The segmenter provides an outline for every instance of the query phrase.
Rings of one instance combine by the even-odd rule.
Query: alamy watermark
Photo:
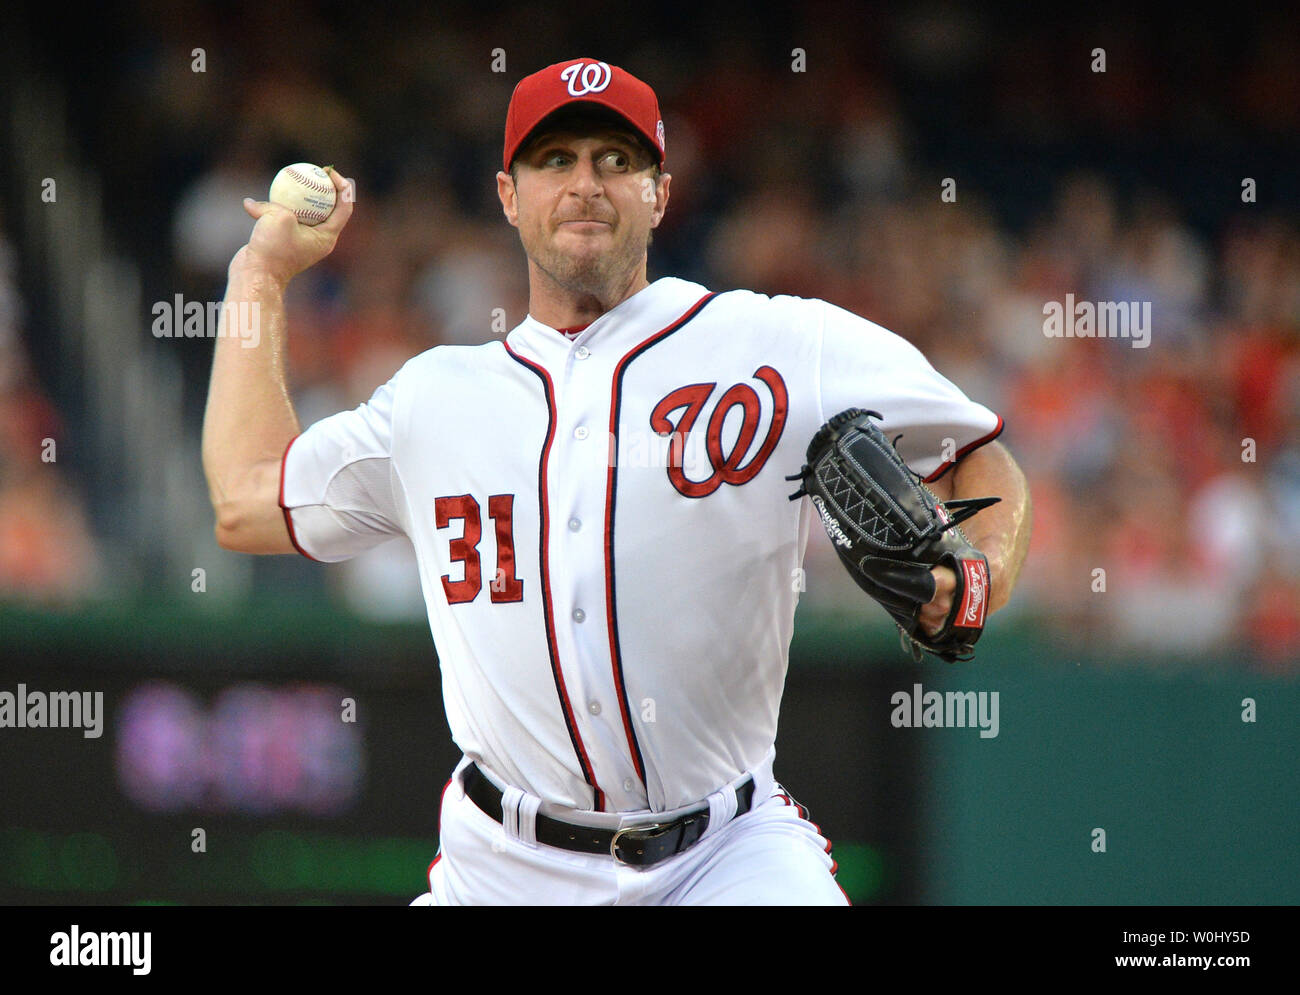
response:
[[[604,433],[607,456],[607,465],[623,469],[665,468],[677,467],[692,475],[706,475],[710,468],[704,432],[680,432],[660,433],[648,428],[632,428],[616,433]]]
[[[158,338],[198,338],[239,337],[244,348],[254,348],[260,343],[260,301],[209,301],[185,300],[183,294],[176,294],[171,301],[162,300],[155,302],[151,309],[154,319],[151,326],[153,335]]]
[[[54,966],[89,966],[130,967],[134,976],[148,975],[151,970],[151,932],[119,932],[81,931],[79,925],[73,923],[67,932],[57,931],[50,936],[50,963]]]
[[[1117,338],[1130,339],[1133,348],[1146,348],[1150,345],[1151,325],[1151,301],[1137,301],[1076,301],[1073,294],[1066,294],[1064,303],[1057,301],[1047,301],[1043,307],[1043,333],[1048,338]]]
[[[895,706],[891,714],[891,724],[896,728],[980,728],[979,738],[996,738],[999,733],[999,692],[949,691],[924,691],[922,685],[917,682],[911,691],[897,691],[891,697],[891,704]]]
[[[28,691],[27,685],[19,683],[16,692],[0,691],[0,728],[82,728],[84,738],[98,739],[102,734],[104,715],[103,692]]]

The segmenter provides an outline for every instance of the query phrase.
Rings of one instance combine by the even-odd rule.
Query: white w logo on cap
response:
[[[602,91],[609,85],[612,75],[610,66],[603,62],[592,63],[581,62],[568,66],[560,72],[561,78],[566,81],[569,93],[575,97]]]

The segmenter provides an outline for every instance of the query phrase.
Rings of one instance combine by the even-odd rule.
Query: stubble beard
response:
[[[626,284],[633,279],[637,260],[629,254],[625,245],[616,245],[603,252],[566,253],[550,245],[532,259],[538,268],[559,287],[571,294],[592,297],[604,303],[619,295]]]

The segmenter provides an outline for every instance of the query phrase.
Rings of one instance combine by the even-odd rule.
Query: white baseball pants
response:
[[[754,772],[755,794],[750,812],[732,819],[736,805],[734,784],[709,796],[710,822],[705,834],[692,848],[647,868],[630,867],[610,857],[576,853],[533,842],[532,824],[541,799],[507,788],[504,809],[519,816],[506,826],[480,810],[465,794],[459,776],[471,761],[463,758],[442,796],[439,852],[429,870],[430,892],[417,898],[411,905],[847,905],[847,897],[835,882],[830,843],[771,774],[772,755]],[[626,816],[585,813],[567,816],[549,811],[551,816],[611,828],[646,820],[645,814]],[[656,816],[665,822],[698,806]]]

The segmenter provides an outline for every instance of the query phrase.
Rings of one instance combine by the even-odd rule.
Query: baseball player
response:
[[[823,301],[736,291],[720,294],[679,278],[646,279],[647,247],[670,202],[664,127],[653,89],[623,70],[591,58],[546,67],[518,83],[509,104],[498,192],[504,216],[519,232],[529,272],[529,313],[501,342],[434,348],[410,359],[367,403],[300,430],[285,384],[283,294],[289,279],[330,253],[354,208],[348,180],[331,171],[341,202],[327,222],[309,229],[282,206],[245,201],[257,225],[230,265],[227,300],[259,303],[264,347],[248,350],[218,336],[202,452],[222,547],[252,553],[299,553],[318,561],[340,561],[400,534],[413,544],[441,670],[447,721],[463,757],[441,795],[439,845],[420,904],[844,904],[828,842],[774,775],[774,743],[805,548],[815,516],[809,500],[788,500],[809,439],[835,413],[855,405],[874,409],[912,471],[928,479],[939,498],[995,494],[1004,500],[972,521],[969,538],[988,556],[991,611],[1007,602],[1028,543],[1028,501],[1022,475],[996,438],[1003,422],[936,372],[915,348],[888,330]],[[941,625],[953,605],[954,571],[935,567],[935,595],[920,615],[927,632]]]

